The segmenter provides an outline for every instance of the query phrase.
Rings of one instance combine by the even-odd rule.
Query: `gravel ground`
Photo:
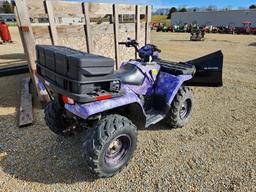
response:
[[[20,81],[25,75],[0,78],[0,191],[256,191],[256,114],[256,47],[252,44],[256,42],[256,36],[216,35],[207,35],[205,42],[189,42],[189,34],[152,33],[153,43],[157,44],[162,50],[162,57],[166,59],[184,61],[221,49],[225,54],[224,88],[194,88],[196,102],[193,117],[189,124],[182,129],[169,130],[161,124],[154,126],[147,130],[140,129],[138,148],[133,159],[127,168],[113,178],[105,179],[95,179],[85,167],[81,157],[80,147],[84,137],[83,133],[75,138],[64,139],[55,135],[48,130],[43,119],[43,113],[41,109],[35,108],[35,123],[30,127],[19,129],[17,125],[17,112],[19,104],[19,95]],[[0,53],[2,48],[0,44]]]
[[[3,68],[12,66],[16,66],[21,65],[26,63],[26,59],[23,48],[21,42],[19,34],[19,32],[16,27],[9,27],[10,32],[11,32],[13,43],[9,44],[11,43],[0,44],[0,69]]]

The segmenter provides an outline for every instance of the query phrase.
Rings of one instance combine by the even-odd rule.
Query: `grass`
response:
[[[168,20],[166,15],[153,15],[152,18],[152,23],[162,23],[168,26],[170,25],[170,20],[169,18]]]
[[[17,26],[17,23],[15,22],[7,22],[7,24],[9,27],[13,27]]]

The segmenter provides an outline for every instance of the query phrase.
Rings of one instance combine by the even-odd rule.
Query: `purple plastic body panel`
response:
[[[130,61],[122,64],[121,67],[129,63],[137,66],[145,76],[145,78],[144,82],[141,86],[129,85],[125,85],[128,87],[137,94],[140,95],[150,95],[153,93],[153,89],[152,88],[155,83],[158,74],[160,70],[160,66],[155,62],[142,63],[137,61]],[[152,72],[150,75],[150,71]]]
[[[161,96],[165,98],[167,104],[170,106],[174,98],[183,82],[188,80],[193,77],[190,75],[185,75],[175,76],[168,73],[163,72],[159,72],[160,70],[160,66],[153,62],[149,65],[144,65],[139,62],[133,61],[128,62],[135,65],[144,73],[146,78],[142,86],[135,86],[123,84],[121,89],[124,89],[125,93],[122,97],[119,97],[100,101],[96,101],[91,103],[79,104],[72,105],[66,104],[64,108],[77,116],[86,119],[91,116],[96,114],[116,108],[134,103],[138,104],[141,108],[145,116],[147,116],[143,108],[144,104],[138,95],[150,95],[155,94]],[[150,74],[153,69],[155,73]],[[124,65],[128,63],[123,63]]]
[[[86,119],[92,115],[94,115],[108,110],[127,105],[134,103],[138,103],[141,108],[145,116],[146,116],[145,112],[143,108],[143,104],[137,95],[129,88],[124,85],[125,90],[126,88],[126,93],[124,96],[116,98],[100,101],[79,105],[78,104],[74,105],[70,105],[66,104],[65,108],[72,113],[84,119]],[[157,94],[161,95],[166,98],[166,103],[171,106],[172,101],[177,93],[180,87],[184,81],[191,79],[191,76],[187,75],[188,76],[178,76],[178,77],[171,75],[167,73],[161,73],[159,76],[159,80],[157,81],[157,85],[155,90],[155,94]]]
[[[124,86],[123,88],[125,89],[125,95],[121,97],[99,101],[93,102],[92,103],[80,104],[71,105],[67,104],[64,106],[65,108],[66,109],[72,113],[84,119],[87,119],[89,116],[106,111],[112,109],[123,106],[135,103],[139,104],[139,105],[143,111],[143,112],[145,116],[145,113],[143,109],[143,104],[137,95],[132,91],[128,88]]]
[[[40,80],[38,78],[38,83],[37,83],[40,90],[41,91],[46,91],[46,89],[44,83]]]
[[[168,73],[162,72],[159,73],[158,80],[157,80],[154,92],[154,94],[162,96],[166,99],[166,103],[170,106],[174,98],[182,84],[186,81],[191,79],[192,77],[192,75],[185,75],[175,76]]]

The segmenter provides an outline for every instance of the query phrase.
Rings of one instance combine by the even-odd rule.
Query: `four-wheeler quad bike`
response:
[[[86,129],[87,133],[82,148],[82,154],[86,164],[91,171],[100,177],[109,177],[114,175],[127,165],[132,157],[137,145],[137,129],[139,126],[148,127],[161,121],[166,122],[166,126],[172,128],[183,127],[190,119],[194,103],[193,98],[193,94],[189,86],[202,86],[215,87],[222,86],[222,74],[223,56],[221,51],[219,51],[192,61],[178,63],[161,60],[159,57],[161,51],[156,46],[148,44],[138,50],[138,43],[134,40],[128,40],[127,42],[119,43],[130,47],[134,47],[139,54],[140,59],[132,60],[123,63],[118,71],[114,72],[114,60],[101,56],[80,52],[72,49],[59,46],[36,45],[37,57],[37,74],[40,81],[40,87],[48,92],[52,98],[52,102],[48,104],[45,110],[45,119],[47,124],[52,131],[59,135],[68,136],[77,132],[77,130]]]
[[[250,21],[245,21],[241,24],[243,24],[243,27],[237,27],[235,30],[235,31],[238,35],[241,34],[255,34],[256,36],[256,28],[253,28],[252,26],[252,22]]]

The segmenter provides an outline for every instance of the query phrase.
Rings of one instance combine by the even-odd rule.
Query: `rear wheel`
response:
[[[45,114],[45,120],[47,125],[50,129],[53,132],[58,135],[66,136],[70,136],[74,134],[72,133],[71,129],[75,126],[74,125],[69,119],[65,117],[65,110],[56,99],[47,105],[44,112]]]
[[[193,108],[193,94],[192,90],[188,87],[184,87],[184,86],[180,88],[171,105],[171,108],[166,118],[167,123],[173,128],[179,128],[184,127],[184,125],[188,122],[191,117]]]
[[[89,129],[88,131],[87,137],[83,145],[83,156],[87,165],[91,172],[95,174],[99,177],[110,177],[123,169],[128,163],[132,157],[137,145],[137,129],[135,125],[131,121],[125,117],[118,115],[108,115],[103,119],[99,121],[96,127]]]

